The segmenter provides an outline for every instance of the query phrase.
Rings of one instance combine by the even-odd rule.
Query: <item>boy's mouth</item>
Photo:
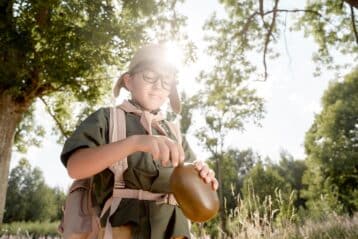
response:
[[[149,94],[150,97],[155,98],[161,99],[161,96],[157,94]]]

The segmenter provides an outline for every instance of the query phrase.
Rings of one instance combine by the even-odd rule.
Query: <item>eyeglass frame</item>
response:
[[[142,79],[146,82],[152,84],[154,84],[160,80],[162,89],[169,91],[171,91],[172,87],[178,84],[178,82],[176,79],[176,72],[174,71],[172,75],[173,75],[171,82],[166,85],[163,83],[165,82],[164,80],[165,76],[156,72],[155,70],[150,69],[151,67],[147,65],[148,66],[143,66],[139,65],[139,66],[134,67],[134,69],[128,73],[132,76],[139,73],[142,73]],[[145,72],[148,71],[149,71],[158,76],[155,77],[151,77],[145,76]]]

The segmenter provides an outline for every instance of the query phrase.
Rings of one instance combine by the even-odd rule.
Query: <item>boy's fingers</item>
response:
[[[214,170],[210,169],[209,172],[210,177],[215,178],[215,174]]]
[[[212,182],[212,186],[215,191],[217,190],[219,185],[218,186],[218,182],[214,177],[214,180]]]
[[[169,163],[170,157],[169,159],[170,155],[170,152],[168,147],[164,142],[160,142],[159,145],[160,151],[160,155],[159,157],[161,161],[163,166],[167,166]]]
[[[200,175],[203,177],[208,177],[211,169],[209,168],[207,164],[204,164],[201,169],[200,171]]]
[[[203,162],[198,160],[199,161],[195,161],[194,164],[197,170],[200,171],[201,171],[201,170],[203,166]]]
[[[158,160],[160,155],[160,149],[158,143],[154,143],[152,149],[152,155],[154,160]]]
[[[179,150],[177,144],[173,142],[169,141],[167,143],[170,150],[170,159],[172,163],[172,164],[175,168],[178,164],[179,162]]]
[[[184,162],[185,158],[185,155],[184,150],[182,146],[183,145],[178,144],[179,158],[179,163],[180,163]]]
[[[200,172],[201,177],[208,177],[209,171],[207,168],[203,167]]]

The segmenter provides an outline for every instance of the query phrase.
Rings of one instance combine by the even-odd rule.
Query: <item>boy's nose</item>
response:
[[[153,83],[153,87],[156,89],[158,89],[162,88],[162,84],[160,79],[157,80],[157,81]]]

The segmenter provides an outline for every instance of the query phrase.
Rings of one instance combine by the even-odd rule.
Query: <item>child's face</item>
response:
[[[165,102],[167,100],[170,93],[171,87],[174,87],[174,82],[175,78],[173,73],[169,70],[154,66],[144,67],[135,71],[132,75],[128,75],[125,79],[126,87],[131,93],[133,99],[141,105],[144,109],[151,111],[159,109]]]

